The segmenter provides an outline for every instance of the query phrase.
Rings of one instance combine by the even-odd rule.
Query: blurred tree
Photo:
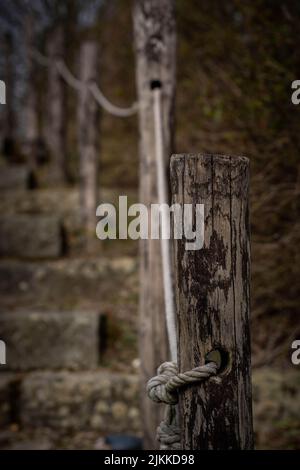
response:
[[[6,87],[6,104],[4,107],[4,113],[3,150],[2,148],[3,153],[8,160],[12,160],[16,149],[15,145],[16,129],[16,115],[13,101],[14,91],[16,83],[16,76],[13,61],[14,52],[13,37],[9,31],[4,34],[4,74],[4,80]]]
[[[80,51],[80,72],[79,77],[82,83],[86,84],[86,88],[79,92],[78,101],[78,132],[77,130],[80,162],[80,178],[79,182],[80,186],[81,218],[85,233],[85,240],[87,249],[93,249],[95,238],[96,214],[96,210],[98,190],[98,162],[99,154],[98,150],[99,136],[99,107],[87,86],[93,82],[97,82],[98,77],[99,51],[97,42],[93,41],[84,41],[81,46]]]
[[[36,170],[37,162],[37,150],[39,134],[38,119],[37,96],[36,78],[37,68],[32,55],[32,51],[34,47],[35,37],[34,18],[32,14],[27,14],[25,21],[25,57],[27,73],[27,87],[26,100],[24,110],[25,117],[24,122],[24,137],[25,141],[24,150],[31,170]]]
[[[47,37],[47,56],[50,61],[50,65],[48,69],[48,101],[47,108],[48,116],[46,136],[48,147],[51,153],[51,168],[50,181],[56,183],[62,183],[67,180],[66,137],[67,108],[66,107],[66,85],[54,63],[63,60],[65,55],[64,49],[65,45],[65,38],[62,26],[58,23]]]

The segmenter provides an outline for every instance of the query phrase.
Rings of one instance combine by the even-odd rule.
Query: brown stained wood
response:
[[[200,386],[192,386],[180,393],[179,407],[180,411],[183,449],[251,449],[253,445],[251,385],[251,359],[249,325],[249,294],[250,272],[249,220],[248,207],[249,163],[247,158],[213,155],[174,155],[171,160],[171,185],[173,202],[182,203],[204,204],[205,223],[203,248],[197,251],[185,251],[185,240],[175,240],[175,264],[178,340],[179,370],[184,371],[205,363],[206,354],[214,350],[221,350],[223,364],[217,377],[211,379]]]
[[[173,146],[174,122],[174,106],[176,75],[176,36],[174,0],[136,0],[134,4],[133,15],[135,49],[136,59],[136,76],[139,105],[140,161],[140,202],[150,208],[151,203],[157,203],[157,173],[156,168],[153,111],[153,93],[150,88],[151,80],[162,80],[162,104],[163,126],[166,166],[166,176],[169,171],[169,161]],[[156,429],[163,416],[164,407],[152,402],[145,393],[145,387],[148,380],[156,374],[157,367],[163,362],[170,359],[166,329],[161,257],[160,240],[141,240],[140,245],[140,330],[141,384],[141,391],[144,439],[144,448],[149,449],[157,449]]]

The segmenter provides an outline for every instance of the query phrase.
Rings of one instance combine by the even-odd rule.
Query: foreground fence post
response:
[[[249,314],[250,249],[249,242],[248,197],[249,167],[248,159],[241,157],[194,155],[174,155],[171,161],[171,183],[173,203],[192,203],[195,210],[195,204],[204,204],[204,244],[201,249],[194,251],[185,250],[185,239],[174,241],[175,249],[176,292],[178,337],[179,371],[185,371],[205,363],[208,354],[212,353],[209,359],[217,358],[221,363],[218,375],[198,386],[191,386],[180,392],[179,405],[182,432],[181,441],[182,449],[249,449],[253,447]]]

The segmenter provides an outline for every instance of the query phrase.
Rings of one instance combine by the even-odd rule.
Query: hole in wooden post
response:
[[[218,374],[220,374],[229,369],[230,361],[230,356],[228,352],[220,348],[218,348],[208,353],[205,357],[205,361],[206,363],[210,362],[214,362],[217,364],[218,370]]]

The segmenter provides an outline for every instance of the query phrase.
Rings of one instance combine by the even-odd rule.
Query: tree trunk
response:
[[[88,88],[79,92],[78,103],[78,136],[80,167],[80,194],[82,223],[85,231],[87,249],[92,248],[95,240],[96,211],[98,187],[97,183],[98,163],[99,111],[99,107]],[[87,41],[82,44],[80,52],[80,80],[87,85],[93,81],[97,81],[98,75],[98,60],[99,56],[97,42]]]
[[[36,67],[33,60],[31,51],[34,46],[34,24],[32,16],[27,16],[25,23],[25,35],[27,75],[27,88],[24,125],[25,125],[25,143],[24,148],[28,163],[31,170],[36,170],[37,162],[37,149],[39,133],[38,126],[36,80]]]
[[[6,33],[4,36],[4,56],[5,60],[4,73],[4,80],[6,88],[6,104],[4,105],[3,134],[3,153],[8,159],[12,161],[14,157],[15,147],[15,140],[16,118],[14,104],[15,73],[13,62],[13,39],[11,33]]]
[[[51,164],[50,179],[52,183],[62,183],[66,181],[67,177],[66,152],[65,138],[66,132],[66,100],[65,85],[54,63],[55,61],[63,59],[64,55],[64,33],[62,27],[58,26],[51,33],[48,40],[47,54],[52,63],[49,68],[48,82],[48,115],[47,144],[51,154]]]
[[[166,176],[173,144],[174,111],[176,54],[176,34],[174,4],[174,0],[136,0],[133,13],[136,61],[136,77],[139,103],[140,159],[140,202],[150,208],[150,203],[157,203],[157,173],[154,150],[155,146],[154,135],[153,100],[153,93],[150,87],[151,80],[160,80],[162,84],[162,104],[164,147]],[[144,448],[156,449],[157,445],[155,437],[157,428],[162,416],[162,411],[161,407],[151,402],[146,396],[145,389],[146,383],[156,372],[157,367],[163,362],[169,359],[169,352],[164,313],[164,300],[160,240],[142,240],[140,246],[140,339],[142,409],[144,429]]]
[[[179,371],[186,371],[204,363],[208,353],[218,350],[221,366],[216,377],[210,379],[201,385],[191,386],[180,392],[179,401],[182,435],[182,448],[186,450],[207,449],[251,449],[253,444],[251,387],[251,359],[249,325],[250,242],[248,211],[248,192],[249,164],[248,159],[240,157],[190,155],[180,155],[172,157],[171,168],[171,179],[173,198],[173,203],[192,203],[194,208],[196,204],[204,204],[204,247],[196,251],[186,251],[185,240],[175,240],[175,262],[178,336]]]

